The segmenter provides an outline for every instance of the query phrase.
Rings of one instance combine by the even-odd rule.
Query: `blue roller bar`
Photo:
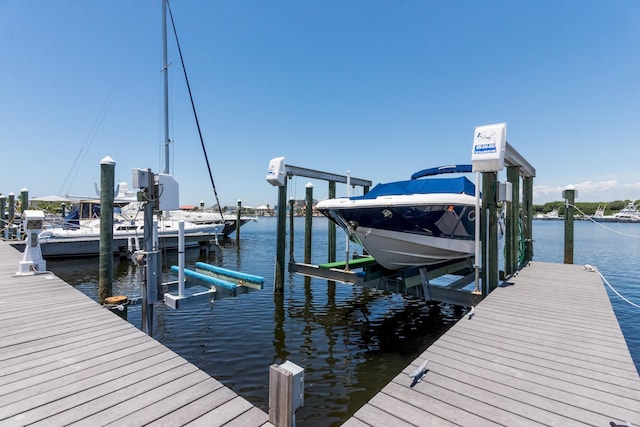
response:
[[[198,268],[239,280],[244,281],[259,283],[264,283],[264,277],[259,276],[250,274],[243,273],[236,271],[223,268],[205,263],[201,262],[198,262],[194,265]]]
[[[239,285],[210,276],[192,270],[184,269],[184,273],[186,277],[195,279],[201,281],[217,286],[232,290],[236,290]],[[179,267],[174,265],[175,266],[171,266],[171,271],[178,273],[179,271]]]

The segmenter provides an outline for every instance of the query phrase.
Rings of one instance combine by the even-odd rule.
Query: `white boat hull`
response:
[[[391,270],[398,270],[414,266],[431,265],[451,260],[470,257],[474,255],[475,246],[474,241],[445,238],[420,235],[403,232],[396,232],[363,227],[358,227],[355,233],[369,254],[374,257],[377,262],[384,267]]]
[[[59,228],[46,229],[38,236],[43,258],[62,257],[96,256],[100,253],[100,224],[99,219],[82,225],[79,229],[71,230]],[[145,250],[143,226],[141,220],[131,224],[124,222],[115,224],[113,235],[113,253],[118,254],[131,252],[140,249]],[[184,222],[184,228],[185,247],[206,244],[218,237],[222,238],[223,224],[197,225]],[[179,221],[173,221],[161,220],[158,224],[158,249],[178,249]]]
[[[100,252],[99,238],[92,238],[73,237],[69,238],[56,238],[41,240],[40,243],[43,258],[97,256]],[[113,239],[113,254],[125,254],[133,250],[140,249],[144,250],[144,244],[141,237],[129,236],[131,237],[118,237]],[[215,237],[207,233],[185,235],[185,247],[197,246],[209,242]],[[160,237],[158,244],[160,250],[172,250],[178,248],[178,240],[177,235]]]
[[[316,206],[321,212],[336,222],[353,240],[358,242],[381,265],[387,269],[398,270],[410,267],[430,265],[475,256],[474,226],[475,214],[475,197],[463,194],[416,194],[382,197],[366,200],[334,199],[321,202]]]

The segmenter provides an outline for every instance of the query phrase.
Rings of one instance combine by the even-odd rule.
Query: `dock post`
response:
[[[525,248],[525,252],[523,260],[523,265],[533,260],[533,233],[532,229],[533,221],[533,204],[532,200],[533,196],[533,176],[525,176],[523,184],[523,206],[524,222],[523,226],[524,230]]]
[[[507,168],[507,179],[512,185],[511,202],[507,203],[506,233],[505,240],[505,274],[508,276],[513,274],[518,268],[518,236],[519,190],[519,166],[511,166]]]
[[[11,191],[8,195],[8,224],[12,224],[15,218],[15,194]],[[9,237],[11,238],[15,238],[15,236],[13,236],[13,232],[11,232]]]
[[[281,365],[271,364],[269,374],[269,422],[277,427],[290,427],[295,426],[295,412],[299,407],[303,406],[304,392],[304,369],[289,361],[287,361]]]
[[[304,254],[304,261],[307,265],[311,263],[311,245],[312,233],[313,193],[313,183],[307,183],[305,187],[306,198],[305,199],[305,221]]]
[[[295,218],[294,212],[295,200],[292,196],[289,200],[289,258],[290,262],[295,262],[294,253],[294,216]]]
[[[274,286],[274,292],[284,292],[284,287],[285,247],[287,202],[286,198],[287,186],[287,180],[285,177],[284,184],[278,187],[278,208],[277,231],[277,239],[276,262]]]
[[[241,216],[242,204],[242,203],[241,199],[238,199],[237,203],[236,222],[235,232],[236,242],[239,243],[240,239]]]
[[[154,220],[154,213],[157,208],[157,201],[159,196],[154,185],[155,179],[155,175],[149,168],[147,171],[148,182],[141,186],[146,189],[144,209],[144,221],[145,225],[144,232],[146,263],[144,271],[144,283],[141,284],[142,292],[142,305],[141,309],[142,325],[142,331],[148,335],[153,337],[153,305],[158,299],[158,282],[160,275],[161,264],[158,259],[158,254],[156,242],[157,232],[157,221]]]
[[[28,209],[29,198],[28,197],[28,189],[24,188],[22,190],[21,188],[20,202],[21,200],[20,209],[20,213],[24,213],[24,211]]]
[[[7,197],[0,195],[0,230],[1,230],[5,229],[6,225],[5,218],[5,210]]]
[[[574,228],[575,196],[576,190],[572,188],[563,191],[562,195],[565,200],[564,230],[564,264],[573,264],[574,260],[573,258],[574,246]]]
[[[497,211],[496,196],[497,172],[483,172],[482,181],[482,203],[483,229],[484,237],[482,240],[483,256],[482,257],[483,297],[487,296],[490,292],[498,286],[499,279],[498,272],[498,249],[497,226]]]
[[[328,253],[327,262],[335,262],[337,255],[337,239],[336,226],[334,222],[329,220],[328,223]],[[328,198],[332,199],[336,197],[336,181],[329,181],[328,190]]]
[[[101,180],[100,203],[100,230],[99,253],[99,301],[102,305],[107,298],[112,296],[113,274],[113,223],[114,201],[114,178],[115,162],[108,156],[101,160]]]

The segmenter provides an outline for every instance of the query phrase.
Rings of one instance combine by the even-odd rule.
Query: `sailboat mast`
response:
[[[167,10],[167,0],[162,0],[162,30],[163,52],[164,92],[164,134],[165,138],[164,146],[165,150],[164,157],[164,165],[163,174],[169,174],[169,146],[170,142],[169,135],[169,123],[168,100],[168,66],[167,39],[167,18],[166,14]]]

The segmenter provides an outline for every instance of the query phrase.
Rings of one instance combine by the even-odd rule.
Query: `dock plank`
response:
[[[133,371],[115,374],[112,380],[100,384],[96,384],[89,389],[74,393],[70,393],[66,396],[22,413],[21,420],[32,422],[37,425],[61,425],[76,422],[92,415],[97,412],[108,409],[128,399],[133,399],[139,394],[194,371],[195,367],[186,363],[179,365],[182,361],[171,358],[151,366],[137,365]]]
[[[640,381],[601,278],[581,266],[533,262],[494,291],[474,308],[474,315],[462,318],[346,422],[346,426],[379,426],[406,423],[413,406],[415,413],[427,412],[432,416],[464,426],[489,425],[523,425],[602,426],[610,423],[640,425]],[[422,380],[412,387],[410,376],[425,359],[429,359],[428,369]]]
[[[215,413],[218,420],[241,420],[242,426],[270,426],[267,414],[149,336],[50,273],[20,276],[16,275],[21,254],[4,242],[0,241],[0,328],[3,332],[0,336],[0,426],[44,425],[49,426],[76,425],[140,425],[150,423],[157,425],[184,425]]]
[[[143,406],[140,410],[131,413],[124,417],[118,419],[112,424],[119,425],[145,425],[149,423],[157,423],[160,418],[169,416],[174,412],[188,405],[190,411],[192,403],[197,402],[194,412],[199,415],[202,409],[202,400],[213,402],[219,406],[236,396],[230,389],[224,388],[218,388],[212,391],[212,379],[205,378],[201,381],[195,382],[186,388],[182,388],[183,383],[174,382],[166,385],[169,387],[174,385],[174,390],[168,396],[161,400],[156,400]],[[212,394],[216,395],[218,399],[208,400]],[[184,425],[181,422],[166,425]],[[180,412],[184,415],[186,411]]]

